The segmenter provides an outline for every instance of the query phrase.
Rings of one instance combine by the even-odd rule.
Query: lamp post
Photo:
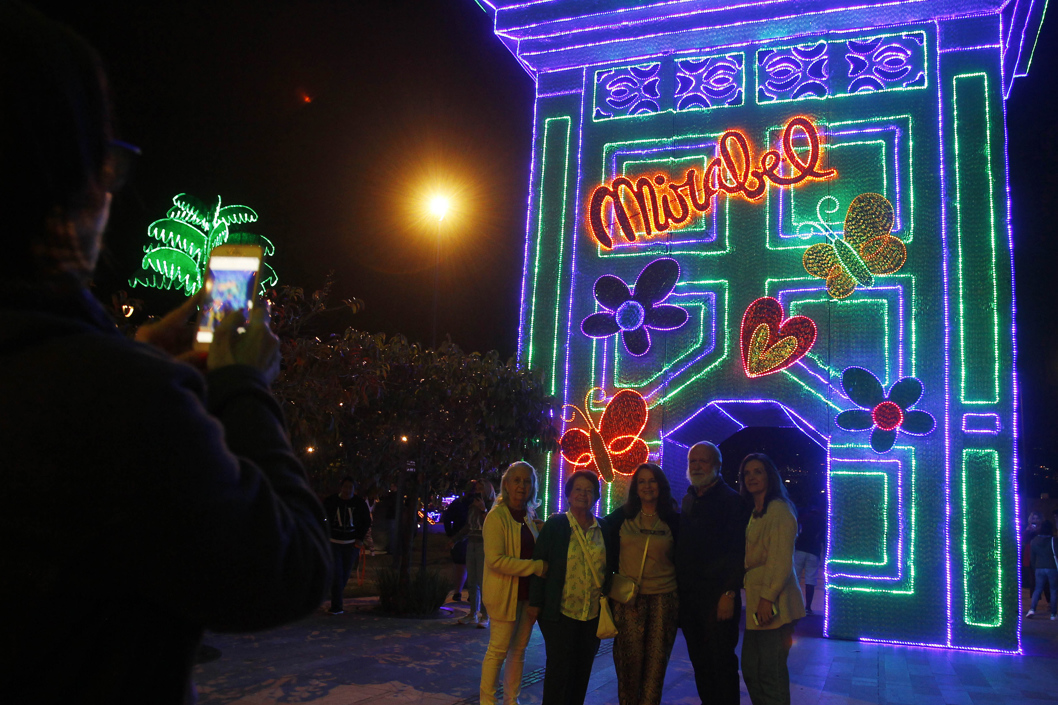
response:
[[[437,232],[435,258],[434,288],[431,344],[433,349],[437,350],[437,328],[439,293],[440,248],[441,244],[441,231],[443,220],[449,209],[450,203],[448,198],[442,195],[436,195],[431,198],[429,206],[430,213],[437,218]]]

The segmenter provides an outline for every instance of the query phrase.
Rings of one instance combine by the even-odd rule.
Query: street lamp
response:
[[[443,221],[450,207],[450,200],[445,195],[434,195],[429,201],[429,210],[432,215],[437,218],[437,232],[435,262],[432,331],[432,349],[437,350],[437,327],[439,292],[440,252],[441,242],[441,230]]]

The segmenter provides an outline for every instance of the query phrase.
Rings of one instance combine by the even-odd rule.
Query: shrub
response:
[[[445,602],[450,591],[450,577],[433,570],[419,570],[411,575],[406,597],[402,600],[398,589],[399,569],[384,567],[376,570],[376,577],[380,598],[380,607],[382,611],[395,614],[406,615],[433,616]]]

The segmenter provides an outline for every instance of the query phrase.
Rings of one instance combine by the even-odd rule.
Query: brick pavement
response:
[[[203,705],[218,703],[234,705],[264,705],[308,702],[325,705],[469,705],[476,702],[480,663],[488,640],[488,631],[453,624],[466,610],[460,602],[446,605],[443,619],[395,619],[374,614],[372,598],[348,599],[346,615],[330,616],[321,611],[299,622],[275,630],[249,635],[208,635],[205,642],[222,650],[221,658],[196,668],[195,678]],[[821,639],[822,617],[808,617],[799,624],[790,658],[792,701],[798,705],[847,705],[897,703],[908,705],[978,705],[982,703],[1058,703],[1058,622],[1037,619],[1024,621],[1023,655],[1013,656],[891,646]],[[682,634],[677,639],[666,680],[664,703],[676,705],[699,703]],[[605,641],[594,666],[587,705],[616,704],[616,681],[610,646]],[[544,660],[543,645],[539,630],[535,630],[527,654],[521,703],[540,703]],[[750,704],[743,688],[743,704]]]

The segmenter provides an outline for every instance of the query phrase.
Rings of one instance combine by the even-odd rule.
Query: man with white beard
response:
[[[740,592],[744,572],[745,534],[750,512],[736,491],[726,484],[720,473],[722,458],[719,449],[711,443],[701,442],[691,447],[688,456],[687,477],[691,484],[682,502],[679,540],[676,546],[676,566],[680,605],[680,624],[695,673],[696,686],[702,702],[738,705],[740,698],[738,663],[735,653],[739,635],[739,621],[742,609]]]

